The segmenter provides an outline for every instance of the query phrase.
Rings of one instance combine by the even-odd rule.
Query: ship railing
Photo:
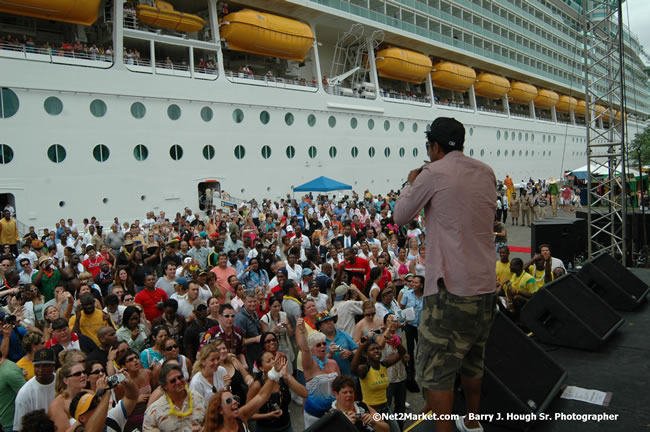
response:
[[[45,48],[41,47],[17,45],[5,42],[0,42],[0,56],[5,57],[35,61],[54,63],[99,67],[110,67],[113,61],[113,56],[110,54],[102,54],[98,51],[89,53],[65,49],[50,47]]]
[[[530,114],[519,113],[515,112],[511,112],[511,116],[515,117],[524,118],[531,118]]]
[[[317,83],[313,81],[308,81],[304,79],[300,79],[283,77],[279,77],[268,75],[258,75],[242,72],[226,71],[226,76],[229,81],[238,83],[251,84],[270,87],[293,89],[298,89],[302,88],[307,89],[317,89]]]
[[[455,108],[468,109],[472,109],[470,104],[462,101],[441,101],[437,99],[435,99],[435,103],[436,105],[453,107]]]
[[[394,99],[404,101],[430,104],[431,100],[428,96],[409,95],[407,94],[394,91],[389,91],[382,89],[380,91],[380,95],[385,98]]]

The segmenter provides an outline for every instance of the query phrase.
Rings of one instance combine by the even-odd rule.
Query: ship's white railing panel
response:
[[[189,65],[182,63],[178,63],[163,61],[155,63],[155,70],[156,74],[170,76],[191,77]],[[151,74],[153,72],[150,59],[143,59],[141,58],[137,60],[125,58],[125,67],[131,71]],[[194,69],[194,78],[208,80],[215,80],[218,75],[218,71],[214,68],[201,67],[195,66]]]
[[[269,87],[282,88],[305,91],[309,91],[316,92],[318,87],[316,83],[307,81],[303,79],[301,80],[296,79],[270,76],[265,75],[263,76],[240,72],[226,71],[226,78],[233,83],[237,83]]]
[[[80,66],[85,66],[103,68],[108,68],[112,66],[113,59],[112,55],[80,52],[71,50],[65,50],[58,48],[47,48],[27,47],[20,45],[11,44],[4,42],[0,42],[0,57],[59,64],[66,64]]]

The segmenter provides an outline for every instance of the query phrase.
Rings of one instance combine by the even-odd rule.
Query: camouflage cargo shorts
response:
[[[496,312],[496,293],[463,297],[449,293],[441,282],[438,294],[425,297],[419,329],[419,338],[416,356],[416,372],[418,382],[426,389],[441,391],[452,391],[457,373],[470,378],[482,378],[485,347]]]

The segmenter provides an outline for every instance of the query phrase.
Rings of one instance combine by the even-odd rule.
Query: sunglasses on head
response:
[[[175,349],[178,349],[178,345],[176,344],[169,346],[165,348],[165,351],[171,351]]]
[[[85,375],[87,376],[86,372],[82,370],[83,371],[77,371],[79,372],[72,373],[66,376],[66,378],[75,377],[80,377],[81,375]]]
[[[102,369],[99,369],[92,371],[87,375],[98,375],[104,373],[105,375],[105,371]]]
[[[186,379],[181,375],[179,375],[166,381],[170,384],[174,384],[177,382],[182,382]]]
[[[236,395],[231,396],[233,397],[229,397],[225,399],[225,403],[228,405],[232,404],[233,402],[234,401],[238,403],[242,402],[241,401],[240,397]]]

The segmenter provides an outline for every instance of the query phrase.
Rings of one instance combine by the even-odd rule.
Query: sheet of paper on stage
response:
[[[581,388],[576,386],[567,386],[561,395],[561,398],[581,401],[602,406],[608,406],[612,396],[612,392],[604,392],[597,390]]]

